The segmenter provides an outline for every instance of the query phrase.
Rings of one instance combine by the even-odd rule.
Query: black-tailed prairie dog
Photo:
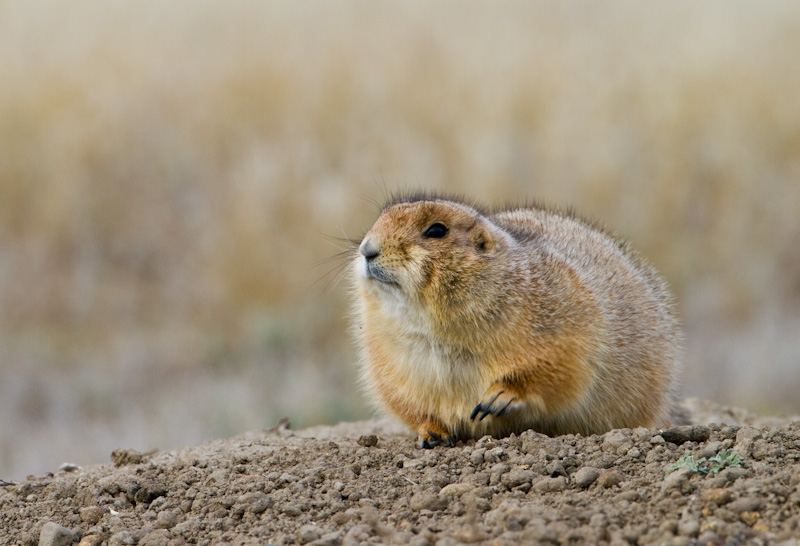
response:
[[[458,199],[423,194],[397,197],[386,204],[371,229],[363,237],[353,262],[355,333],[360,350],[363,383],[376,403],[398,417],[418,435],[419,446],[428,447],[486,435],[501,436],[530,429],[550,435],[602,433],[615,428],[666,426],[673,399],[674,381],[680,358],[680,334],[669,292],[657,274],[630,248],[573,215],[534,207],[511,207],[490,213]]]

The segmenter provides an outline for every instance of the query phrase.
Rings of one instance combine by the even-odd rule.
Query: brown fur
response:
[[[678,366],[680,337],[668,290],[657,274],[626,246],[574,216],[532,207],[485,213],[458,200],[422,195],[396,199],[387,204],[363,240],[354,262],[355,333],[360,346],[364,384],[377,403],[392,412],[416,432],[423,447],[489,434],[499,436],[531,429],[551,435],[601,433],[617,427],[662,426],[668,421],[675,372]],[[448,229],[443,237],[426,236],[425,231],[437,222]]]

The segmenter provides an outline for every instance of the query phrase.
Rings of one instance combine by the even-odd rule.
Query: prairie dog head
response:
[[[503,252],[513,241],[509,235],[471,207],[456,202],[433,198],[411,201],[404,201],[388,204],[361,242],[355,261],[356,284],[363,296],[372,299],[389,310],[394,309],[401,313],[415,312],[453,319],[452,314],[469,307],[474,299],[491,296],[485,292],[491,283],[497,285],[497,254]]]

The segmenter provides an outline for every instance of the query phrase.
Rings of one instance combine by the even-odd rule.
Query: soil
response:
[[[0,482],[0,543],[50,546],[71,544],[160,546],[190,544],[262,545],[267,544],[539,544],[800,544],[800,422],[763,417],[697,400],[685,400],[683,406],[696,424],[664,430],[624,429],[597,436],[546,437],[531,431],[504,439],[484,438],[451,448],[418,449],[411,435],[388,418],[291,432],[284,423],[272,429],[167,452],[143,454],[130,450],[115,450],[110,464],[81,467],[66,465],[54,475],[30,477],[22,483]],[[669,470],[688,450],[696,462],[713,457],[730,448],[742,456],[741,465],[710,472],[708,464]]]

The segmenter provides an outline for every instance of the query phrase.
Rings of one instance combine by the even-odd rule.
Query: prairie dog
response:
[[[531,429],[550,435],[602,433],[615,428],[666,426],[673,397],[674,379],[679,363],[681,338],[669,291],[655,271],[627,246],[572,215],[533,207],[508,208],[490,213],[457,199],[428,195],[398,197],[388,202],[361,242],[353,262],[355,334],[360,349],[362,381],[376,404],[396,415],[417,434],[420,447],[427,448],[485,435],[502,436]]]

